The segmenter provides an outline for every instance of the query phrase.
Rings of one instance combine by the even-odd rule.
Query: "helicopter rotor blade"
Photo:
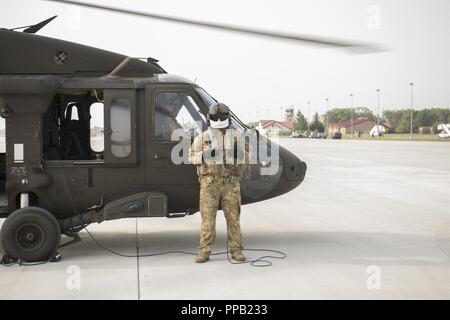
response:
[[[353,53],[371,53],[387,51],[378,45],[340,40],[333,39],[329,38],[295,34],[290,33],[276,32],[266,30],[243,27],[233,25],[214,23],[190,19],[157,14],[114,7],[68,0],[44,0],[47,1],[56,2],[73,5],[103,10],[148,18],[182,24],[218,30],[236,33],[246,34],[265,38],[300,43],[305,43],[319,46],[345,48]]]

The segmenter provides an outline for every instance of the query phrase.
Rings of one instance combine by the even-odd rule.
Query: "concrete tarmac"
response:
[[[194,263],[194,256],[179,254],[150,257],[121,257],[101,249],[85,232],[81,232],[82,242],[61,249],[62,258],[60,262],[34,266],[0,267],[0,299],[359,299],[450,299],[450,144],[430,142],[308,140],[286,138],[279,142],[308,163],[308,171],[304,183],[293,191],[277,198],[243,207],[241,216],[245,247],[251,248],[266,248],[284,251],[289,256],[283,260],[274,260],[271,267],[259,268],[248,265],[231,265],[224,255],[212,257],[210,262],[200,265]],[[89,230],[101,244],[120,253],[132,255],[174,250],[195,251],[198,244],[200,217],[196,215],[180,219],[153,218],[117,220],[89,226]],[[224,214],[218,213],[218,230],[215,251],[226,250]],[[261,253],[246,252],[248,259],[257,258]]]

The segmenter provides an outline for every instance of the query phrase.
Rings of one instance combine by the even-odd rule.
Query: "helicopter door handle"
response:
[[[164,159],[169,157],[165,155],[154,154],[154,159]]]

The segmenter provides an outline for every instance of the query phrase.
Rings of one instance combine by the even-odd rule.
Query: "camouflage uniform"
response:
[[[223,132],[219,129],[209,128],[195,138],[191,148],[190,157],[191,162],[196,165],[200,184],[200,210],[202,221],[200,239],[199,253],[209,254],[216,235],[216,214],[220,204],[222,208],[227,222],[229,247],[231,252],[240,252],[242,248],[242,244],[240,226],[240,209],[241,205],[240,182],[249,159],[249,145],[244,141],[242,136],[233,129],[232,139],[228,141],[224,137]],[[225,154],[234,148],[234,143],[238,143],[238,146],[245,146],[245,151],[242,163],[235,163],[231,164],[226,162]],[[218,145],[224,146],[222,156],[215,157],[213,161],[205,160],[204,153]]]

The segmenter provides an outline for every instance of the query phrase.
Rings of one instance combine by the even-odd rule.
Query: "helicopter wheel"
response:
[[[14,211],[4,222],[1,229],[1,240],[3,248],[6,254],[15,261],[20,260],[26,262],[36,262],[49,260],[56,251],[59,245],[61,236],[61,232],[59,224],[55,217],[45,209],[37,207],[26,207]]]

